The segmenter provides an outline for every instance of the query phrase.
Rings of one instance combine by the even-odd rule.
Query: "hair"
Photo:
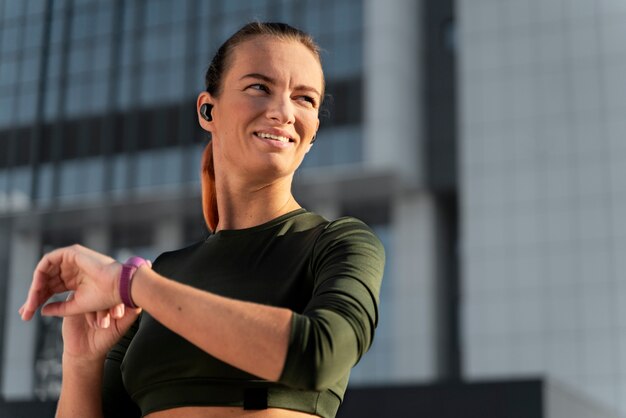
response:
[[[310,50],[321,65],[320,48],[310,35],[285,23],[269,22],[252,22],[243,26],[222,44],[214,56],[205,74],[205,83],[206,91],[214,97],[218,97],[222,90],[224,75],[232,63],[231,56],[236,47],[249,39],[259,36],[271,36],[286,41],[295,41],[300,43]],[[202,203],[205,222],[211,232],[215,230],[219,222],[219,218],[215,185],[215,175],[213,159],[212,141],[209,141],[204,150],[202,157],[201,169]],[[324,97],[324,80],[322,80],[322,98]]]

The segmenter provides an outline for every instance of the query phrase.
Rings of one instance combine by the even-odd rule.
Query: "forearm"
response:
[[[287,309],[263,305],[226,298],[169,280],[146,268],[142,268],[136,271],[131,291],[133,300],[163,325],[213,356],[233,366],[262,378],[274,381],[279,379],[285,362],[290,333],[292,312]]]
[[[61,392],[57,407],[56,418],[92,417],[97,418],[102,417],[101,394],[101,386],[104,361],[95,361],[86,363],[65,355],[63,356],[62,383]]]

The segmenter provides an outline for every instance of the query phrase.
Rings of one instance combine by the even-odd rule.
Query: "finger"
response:
[[[53,302],[49,303],[42,307],[41,312],[42,316],[57,316],[61,317],[70,316],[86,313],[86,309],[81,307],[76,303],[76,299],[72,299],[68,301],[57,302]]]
[[[45,255],[38,263],[33,273],[33,277],[29,291],[21,313],[23,320],[30,320],[38,308],[44,304],[56,291],[63,288],[63,286],[60,280],[51,279],[59,274],[59,264],[62,257],[59,251],[54,251]]]
[[[106,311],[98,311],[97,314],[97,323],[100,328],[104,328],[105,329],[109,327],[111,322],[111,318],[109,314],[108,310]]]
[[[123,304],[119,304],[110,309],[109,314],[110,312],[111,317],[115,319],[119,319],[123,317],[124,315],[125,309],[125,305]]]
[[[94,329],[98,329],[96,313],[94,312],[90,312],[85,314],[85,319],[87,322],[90,328]]]
[[[125,308],[125,312],[124,316],[116,321],[116,325],[118,330],[121,334],[125,334],[126,332],[135,321],[143,309],[139,308],[133,309],[129,308]]]

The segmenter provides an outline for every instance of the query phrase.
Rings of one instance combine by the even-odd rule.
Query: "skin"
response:
[[[205,103],[212,104],[213,121],[209,122],[199,117],[199,123],[206,130],[212,132],[218,201],[219,223],[217,229],[239,229],[261,224],[299,207],[290,191],[294,173],[311,147],[310,142],[319,126],[318,112],[323,82],[322,68],[311,51],[299,43],[279,40],[265,36],[260,36],[241,44],[234,50],[232,66],[224,78],[222,91],[216,98],[205,92],[199,95],[197,104],[198,108]],[[291,137],[292,142],[280,148],[275,141],[258,139],[257,132],[276,133]]]
[[[300,43],[259,35],[239,45],[233,52],[231,64],[225,75],[220,93],[215,97],[205,92],[198,95],[197,108],[206,102],[213,105],[211,122],[198,117],[201,126],[212,133],[218,204],[220,219],[217,230],[245,228],[261,224],[300,207],[291,194],[291,183],[295,171],[310,148],[310,143],[319,125],[318,112],[323,83],[321,66],[311,51]],[[28,297],[19,312],[24,320],[31,320],[34,314],[52,295],[69,290],[75,292],[67,301],[48,304],[42,308],[42,314],[64,316],[63,333],[64,342],[62,390],[58,405],[57,417],[101,416],[100,386],[104,357],[113,344],[126,332],[140,311],[123,308],[118,290],[121,265],[112,258],[75,244],[45,255],[36,267]],[[134,275],[131,293],[134,302],[164,325],[222,361],[265,379],[274,381],[279,379],[286,358],[292,312],[286,309],[229,299],[172,281],[143,265]],[[278,409],[250,411],[229,407],[186,407],[151,413],[150,418],[203,417],[279,417],[294,418],[312,416],[301,412]],[[272,134],[291,138],[287,144],[259,137],[258,133]]]

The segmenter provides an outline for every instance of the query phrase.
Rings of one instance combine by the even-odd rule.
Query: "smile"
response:
[[[283,136],[275,135],[267,133],[260,132],[256,132],[253,134],[260,138],[273,140],[285,143],[294,142],[291,138]]]

